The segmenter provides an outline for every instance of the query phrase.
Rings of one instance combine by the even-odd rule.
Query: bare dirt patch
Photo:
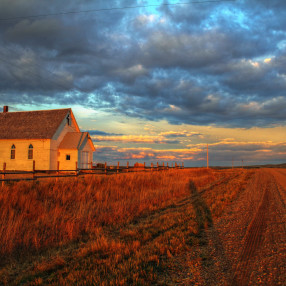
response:
[[[212,225],[205,229],[201,237],[205,243],[195,248],[193,252],[187,254],[188,259],[188,263],[191,267],[187,266],[186,276],[179,284],[184,285],[286,285],[286,233],[285,229],[286,223],[285,213],[286,175],[286,170],[275,170],[263,169],[261,170],[256,170],[254,174],[248,178],[247,184],[229,206],[225,210],[220,217],[214,219]]]

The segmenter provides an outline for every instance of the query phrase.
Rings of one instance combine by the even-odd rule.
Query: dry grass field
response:
[[[35,182],[18,182],[0,188],[0,285],[261,285],[285,285],[286,281],[285,267],[286,263],[286,220],[285,215],[286,191],[286,171],[277,169],[235,170],[186,169],[147,173],[137,173],[108,176],[88,176],[76,178]]]

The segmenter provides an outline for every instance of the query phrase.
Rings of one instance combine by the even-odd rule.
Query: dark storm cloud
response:
[[[189,5],[165,6],[149,9],[128,9],[54,16],[14,19],[19,16],[60,13],[66,11],[81,11],[95,9],[141,5],[141,1],[72,1],[61,1],[53,4],[43,1],[28,0],[24,1],[3,0],[0,4],[0,18],[15,18],[11,20],[0,20],[0,100],[2,104],[52,104],[66,105],[79,104],[91,108],[154,120],[165,119],[174,124],[214,124],[226,126],[261,126],[284,123],[286,118],[286,41],[285,36],[286,18],[285,1],[242,1]]]

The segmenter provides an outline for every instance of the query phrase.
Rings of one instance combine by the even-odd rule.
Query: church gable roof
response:
[[[0,113],[0,139],[51,139],[59,127],[62,122],[71,111],[70,107],[69,109],[44,110],[38,111],[10,112]]]
[[[88,132],[68,132],[63,139],[59,146],[59,149],[79,149],[87,137],[87,140],[91,140]],[[92,149],[95,150],[93,144],[90,145],[92,145]]]
[[[68,132],[63,139],[59,146],[59,149],[79,149],[80,146],[84,140],[87,135],[87,132]]]

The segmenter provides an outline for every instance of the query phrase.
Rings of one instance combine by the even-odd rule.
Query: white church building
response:
[[[94,146],[88,132],[81,132],[71,109],[42,110],[38,111],[9,112],[8,106],[4,106],[3,111],[0,115],[0,170],[5,162],[6,166],[6,170],[20,170],[18,171],[32,170],[34,160],[36,170],[56,170],[58,166],[60,170],[65,170],[86,169],[91,167],[93,159]]]

